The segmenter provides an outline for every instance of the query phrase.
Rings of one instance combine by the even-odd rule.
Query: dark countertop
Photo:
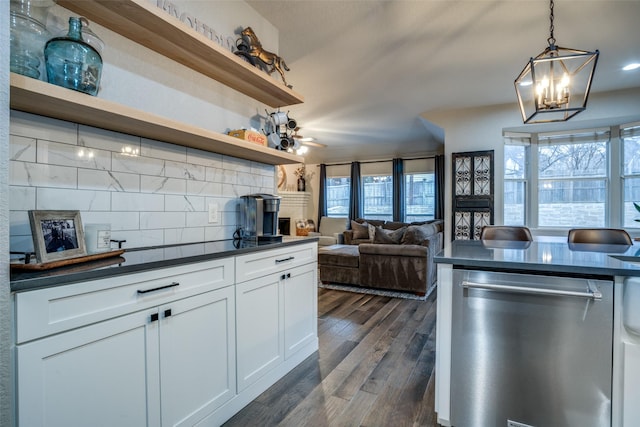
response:
[[[41,271],[22,271],[11,270],[11,291],[24,291],[122,275],[186,264],[240,255],[242,254],[318,241],[318,238],[305,238],[285,237],[281,243],[260,243],[253,241],[223,240],[179,245],[173,245],[126,250],[121,256],[77,264],[70,266]]]
[[[495,269],[510,271],[521,271],[616,276],[640,276],[640,243],[629,246],[581,244],[569,245],[565,239],[541,237],[532,242],[482,241],[457,240],[445,245],[445,249],[434,257],[435,263],[451,264],[464,267]]]

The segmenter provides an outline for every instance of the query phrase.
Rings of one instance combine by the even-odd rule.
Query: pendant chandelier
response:
[[[554,1],[550,0],[550,36],[547,40],[549,45],[544,51],[534,58],[530,59],[516,80],[515,85],[519,106],[524,123],[540,123],[565,121],[586,109],[587,101],[598,57],[599,51],[590,52],[556,46],[556,41],[554,37]]]

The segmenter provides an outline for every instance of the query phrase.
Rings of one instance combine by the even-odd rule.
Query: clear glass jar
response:
[[[45,56],[47,76],[49,83],[75,90],[95,96],[99,89],[100,79],[103,65],[101,56],[97,49],[91,45],[83,38],[81,18],[70,17],[68,33],[64,36],[52,38],[45,44]]]
[[[53,3],[49,1],[17,0],[11,0],[10,5],[10,71],[38,79],[45,80],[44,47],[50,36],[45,25],[48,9]]]

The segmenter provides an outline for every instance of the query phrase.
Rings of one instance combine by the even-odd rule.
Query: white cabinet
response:
[[[238,391],[243,390],[295,354],[304,349],[317,349],[317,245],[315,242],[239,256],[236,260],[236,285],[237,323]]]
[[[158,290],[144,293],[157,283],[153,280],[134,283],[143,293],[135,293],[142,310],[115,297],[104,301],[104,306],[129,306],[129,313],[93,323],[88,322],[88,312],[99,311],[103,314],[110,311],[92,309],[92,299],[114,288],[102,288],[104,282],[73,285],[19,294],[16,299],[16,310],[25,316],[49,302],[49,309],[64,299],[70,304],[69,317],[83,317],[86,325],[40,338],[34,322],[26,326],[24,336],[37,335],[37,339],[18,343],[16,350],[18,389],[18,422],[20,426],[124,426],[193,425],[234,397],[236,392],[235,369],[235,293],[231,282],[217,290],[215,285],[201,289],[195,284],[187,286],[193,275],[208,279],[209,284],[218,282],[215,268],[202,269],[191,265],[182,291],[177,290],[179,286],[157,286]],[[162,281],[174,285],[174,269],[163,269],[152,273],[167,276]],[[200,293],[182,299],[188,288],[199,289]],[[229,261],[215,261],[213,265],[230,267]],[[48,320],[43,329],[50,329],[52,321]],[[122,297],[132,292],[115,292]],[[125,290],[133,283],[122,283]],[[202,263],[210,268],[212,263]]]
[[[147,335],[157,333],[157,324],[148,324],[149,312],[141,312],[106,321],[90,326],[17,346],[18,408],[17,420],[20,426],[146,426],[159,425],[159,414],[147,410],[147,402],[157,401],[157,392],[159,383],[158,372],[149,372],[150,359],[157,358],[157,349],[148,349],[147,344]]]
[[[289,359],[296,352],[317,340],[317,267],[315,263],[293,269],[286,273],[286,278],[283,283],[284,329],[285,359]]]
[[[240,392],[283,361],[283,338],[281,294],[282,290],[280,279],[278,275],[271,275],[263,278],[256,279],[236,285],[237,329],[237,352],[238,358],[237,373],[238,389]]]

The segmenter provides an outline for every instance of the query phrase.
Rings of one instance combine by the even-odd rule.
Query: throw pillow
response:
[[[369,241],[373,242],[374,239],[377,226],[376,226],[372,224],[368,224],[368,235]]]
[[[420,245],[426,238],[436,233],[436,227],[431,224],[425,224],[423,225],[412,225],[407,228],[402,239],[401,244],[407,244]]]
[[[366,222],[362,224],[352,220],[351,223],[351,228],[353,232],[353,239],[368,239],[369,237],[369,227],[367,223]]]
[[[374,236],[373,243],[384,244],[400,244],[401,241],[407,227],[402,227],[396,230],[390,230],[384,229],[380,227],[376,227]]]

